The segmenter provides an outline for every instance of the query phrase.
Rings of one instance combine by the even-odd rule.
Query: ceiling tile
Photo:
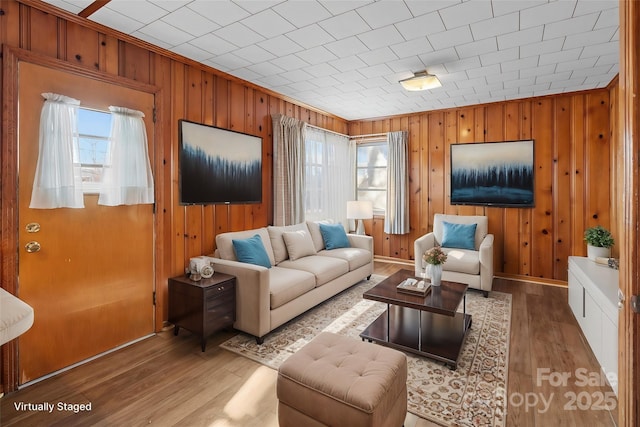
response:
[[[139,30],[140,32],[161,40],[172,46],[176,46],[191,40],[193,36],[166,23],[160,20],[157,20],[143,27]]]
[[[469,26],[463,26],[455,29],[438,33],[428,35],[428,38],[433,48],[438,50],[457,45],[471,42],[473,39]]]
[[[450,29],[488,19],[493,17],[491,2],[485,1],[468,1],[440,10],[439,12],[446,28]]]
[[[354,70],[350,70],[350,71],[343,72],[333,75],[334,78],[341,82],[346,84],[349,83],[354,83],[363,80],[363,75],[358,72],[359,71]]]
[[[118,2],[115,1],[107,3],[106,7],[130,18],[143,23],[148,24],[168,14],[168,11],[145,0],[140,0],[133,2],[126,2],[122,1]]]
[[[613,8],[615,9],[610,9],[600,12],[599,16],[595,25],[594,29],[606,28],[607,27],[618,27],[619,19],[619,13],[618,8]]]
[[[502,62],[514,60],[519,58],[519,48],[516,47],[508,49],[499,51],[480,55],[480,59],[483,67],[484,66],[490,65]]]
[[[248,17],[239,22],[266,38],[268,38],[283,34],[296,29],[296,27],[288,21],[270,9],[268,9],[257,14]]]
[[[598,66],[608,64],[618,64],[619,56],[616,52],[615,54],[605,55],[599,56],[595,65]]]
[[[588,76],[603,75],[608,74],[611,68],[611,65],[600,65],[600,66],[578,69],[574,70],[571,75],[571,78],[588,77]]]
[[[275,59],[269,62],[285,70],[293,70],[305,67],[311,64],[304,61],[298,56],[296,54],[292,54],[281,57]]]
[[[338,1],[334,0],[327,0],[325,1],[320,1],[321,4],[334,15],[338,15],[355,9],[366,5],[373,2],[375,0],[364,0],[360,1],[356,0],[342,0]]]
[[[371,50],[377,49],[386,46],[391,45],[405,41],[403,37],[394,26],[391,25],[357,35],[357,37]]]
[[[228,70],[233,70],[249,66],[251,63],[237,56],[232,53],[227,53],[216,57],[212,59],[217,63],[224,65]]]
[[[363,61],[369,65],[375,65],[387,62],[398,59],[397,55],[388,47],[378,49],[369,51],[358,54],[358,55]]]
[[[327,63],[321,63],[319,64],[313,65],[303,68],[303,72],[304,71],[315,77],[323,77],[332,75],[337,73],[339,71],[334,67]]]
[[[244,47],[264,40],[264,38],[241,23],[234,23],[219,29],[213,32],[216,35],[240,47]]]
[[[536,84],[544,83],[548,83],[553,81],[556,80],[565,80],[571,77],[571,72],[563,72],[561,73],[556,73],[536,76]]]
[[[231,24],[249,16],[249,12],[234,3],[226,1],[195,0],[191,3],[189,3],[187,7],[202,15],[207,17],[221,26],[225,26]],[[136,3],[134,2],[122,2],[125,3]]]
[[[188,4],[193,0],[147,0],[151,3],[168,11],[168,12],[172,12]]]
[[[201,49],[189,43],[184,43],[184,44],[173,47],[173,51],[196,61],[202,61],[212,57],[211,53]]]
[[[543,65],[551,63],[557,63],[563,61],[568,61],[578,59],[581,53],[582,48],[569,49],[570,50],[541,54],[539,61],[539,65]]]
[[[613,10],[617,11],[619,0],[590,0],[588,1],[579,1],[576,6],[574,16],[578,16],[595,12],[603,11],[608,10],[608,11]],[[617,18],[616,21],[617,24]]]
[[[369,50],[357,37],[350,37],[348,38],[325,44],[326,48],[340,58],[358,54]]]
[[[298,44],[307,49],[325,44],[335,40],[332,36],[319,26],[315,24],[287,33],[286,36]]]
[[[615,28],[611,27],[604,29],[571,35],[566,37],[563,49],[570,49],[576,47],[581,47],[595,45],[608,42],[610,41],[615,31]]]
[[[255,80],[263,76],[247,68],[241,68],[243,69],[236,70],[233,72],[234,76],[247,80]]]
[[[467,58],[451,62],[445,63],[444,65],[449,73],[452,73],[460,71],[465,71],[469,69],[477,68],[481,68],[480,60],[478,56]]]
[[[425,64],[417,57],[412,57],[400,59],[395,61],[388,62],[387,65],[395,72],[417,72],[425,70]]]
[[[273,10],[292,24],[298,28],[301,28],[314,23],[332,17],[331,13],[322,5],[316,1],[306,0],[308,1],[291,1],[281,3],[273,7]]]
[[[468,76],[472,79],[476,77],[485,76],[492,74],[497,74],[501,72],[500,65],[501,64],[497,63],[492,65],[484,66],[467,71]]]
[[[337,58],[337,56],[330,52],[323,46],[317,46],[317,47],[297,53],[296,55],[306,62],[310,64],[316,64],[333,60]]]
[[[309,80],[313,77],[308,73],[302,70],[298,69],[299,70],[293,70],[282,73],[281,76],[282,76],[287,79],[294,83],[302,81]]]
[[[276,87],[285,85],[290,83],[292,82],[281,75],[271,75],[273,76],[268,76],[258,79],[258,81],[259,81],[267,87]]]
[[[139,39],[147,42],[156,46],[167,49],[171,49],[174,46],[169,44],[163,40],[158,39],[147,34],[142,33],[138,31],[131,33],[131,35]]]
[[[460,58],[464,58],[483,54],[497,51],[498,47],[497,42],[495,37],[491,37],[486,39],[473,42],[456,46],[455,48]]]
[[[348,12],[320,22],[319,25],[332,36],[337,40],[365,32],[371,30],[371,29],[361,17],[354,11]]]
[[[310,81],[317,86],[317,87],[322,88],[333,86],[339,84],[339,81],[334,78],[330,76],[323,76],[325,77],[320,77],[311,79]]]
[[[163,17],[162,20],[175,27],[195,36],[201,36],[217,29],[220,27],[219,25],[188,8],[180,8]]]
[[[501,65],[502,71],[505,72],[516,70],[520,70],[538,66],[539,57],[535,56],[531,56],[526,58],[509,61],[502,62]]]
[[[367,23],[373,29],[379,28],[402,21],[412,18],[412,14],[404,3],[400,1],[395,1],[381,0],[359,8],[356,11]]]
[[[533,43],[525,45],[520,46],[520,57],[524,58],[525,57],[558,52],[562,50],[565,41],[565,37],[561,37],[556,39]]]
[[[525,30],[507,33],[501,35],[497,38],[499,49],[502,50],[509,48],[533,43],[542,41],[544,26],[540,26],[534,27]]]
[[[514,80],[508,80],[503,82],[503,85],[505,89],[524,86],[534,85],[535,83],[535,77],[529,77],[527,78],[522,78]]]
[[[492,1],[493,13],[495,17],[499,16],[522,10],[537,6],[548,3],[548,0],[528,0],[506,1],[501,0],[501,1]]]
[[[246,68],[264,77],[270,76],[284,72],[284,70],[269,62],[263,62],[247,66]]]
[[[293,53],[299,52],[304,49],[285,35],[279,35],[279,36],[272,38],[266,40],[258,43],[259,46],[275,55],[281,56],[282,55],[287,55]]]
[[[557,1],[522,10],[520,13],[520,29],[524,29],[549,23],[556,22],[571,18],[575,8],[576,0],[564,0],[562,1]]]
[[[565,36],[571,34],[583,33],[592,30],[598,17],[598,13],[591,14],[569,19],[558,22],[545,25],[543,39],[546,40],[553,39],[561,36]]]
[[[379,64],[379,65],[368,67],[363,67],[358,70],[361,74],[368,78],[371,78],[383,76],[390,74],[394,72],[385,64]]]
[[[586,57],[614,54],[616,54],[619,50],[619,42],[615,41],[610,42],[597,44],[589,46],[585,46],[580,56],[581,58]]]
[[[441,32],[446,30],[440,16],[437,12],[433,12],[397,23],[395,26],[405,39],[406,40],[411,40],[425,35],[425,33],[429,34]]]
[[[475,40],[478,40],[507,33],[511,33],[519,30],[519,17],[518,13],[511,14],[485,20],[471,24],[471,31]]]
[[[263,62],[276,58],[273,54],[260,47],[256,45],[251,45],[237,50],[233,53],[251,63]]]
[[[90,19],[96,22],[127,34],[132,34],[144,26],[143,23],[123,15],[111,9],[105,7],[98,10],[98,11],[91,15]],[[160,42],[162,47],[171,46],[165,42]]]
[[[404,58],[431,52],[434,51],[426,37],[420,38],[390,46],[391,50],[396,54],[398,58]]]
[[[556,64],[554,62],[553,64],[549,64],[537,67],[534,67],[520,70],[520,77],[522,78],[531,77],[535,77],[541,75],[547,75],[555,73]]]
[[[248,12],[254,14],[266,9],[274,6],[286,0],[234,0],[232,1],[241,7]]]
[[[238,47],[219,37],[214,34],[207,34],[192,40],[189,42],[194,45],[215,55],[220,55],[232,51]]]
[[[329,64],[339,71],[344,72],[365,67],[366,65],[361,59],[356,56],[350,56],[348,57],[342,58],[335,60],[329,62]]]
[[[429,53],[420,54],[419,56],[423,63],[430,66],[441,64],[454,61],[460,58],[456,52],[455,48],[448,48],[439,50]]]
[[[47,0],[46,2],[62,9],[68,11],[72,13],[77,14],[93,3],[93,0],[72,1],[54,0]]]

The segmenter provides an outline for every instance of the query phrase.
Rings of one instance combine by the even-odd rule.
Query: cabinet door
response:
[[[601,360],[602,348],[602,319],[603,315],[600,308],[592,296],[587,291],[584,294],[585,313],[584,322],[582,326],[583,332],[594,354],[600,363]]]
[[[581,328],[583,327],[584,319],[583,292],[583,288],[573,273],[569,269],[568,276],[568,301],[569,305]]]
[[[618,362],[618,328],[607,316],[603,315],[602,318],[602,346],[601,357],[599,361],[614,391],[617,396],[617,384]]]

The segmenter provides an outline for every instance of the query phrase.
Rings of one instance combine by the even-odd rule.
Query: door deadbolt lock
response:
[[[40,251],[41,247],[40,243],[36,241],[29,241],[25,246],[25,248],[26,252],[30,253],[34,253]]]
[[[26,231],[29,233],[36,233],[40,231],[40,224],[35,222],[31,222],[33,223],[28,223],[25,227]]]

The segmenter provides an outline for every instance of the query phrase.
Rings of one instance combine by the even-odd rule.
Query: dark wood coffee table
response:
[[[443,362],[452,369],[456,369],[458,357],[472,323],[471,315],[466,314],[466,293],[468,285],[454,282],[442,281],[439,287],[431,287],[425,297],[397,292],[396,286],[406,279],[415,276],[412,270],[400,270],[363,294],[363,298],[387,303],[387,310],[383,313],[360,334],[361,338],[404,351],[413,353]],[[462,302],[463,306],[462,313],[456,311]]]

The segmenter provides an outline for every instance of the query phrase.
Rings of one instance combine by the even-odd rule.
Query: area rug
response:
[[[508,357],[511,311],[511,295],[492,291],[487,299],[480,292],[468,291],[465,310],[472,315],[473,323],[458,361],[457,370],[451,370],[439,362],[408,353],[408,411],[418,416],[444,426],[504,426],[506,421]],[[385,304],[363,299],[361,294],[385,278],[374,274],[369,281],[363,281],[278,328],[266,336],[262,345],[257,345],[254,338],[245,334],[236,335],[222,344],[223,348],[275,369],[285,360],[323,331],[359,338],[359,334],[387,308]]]

